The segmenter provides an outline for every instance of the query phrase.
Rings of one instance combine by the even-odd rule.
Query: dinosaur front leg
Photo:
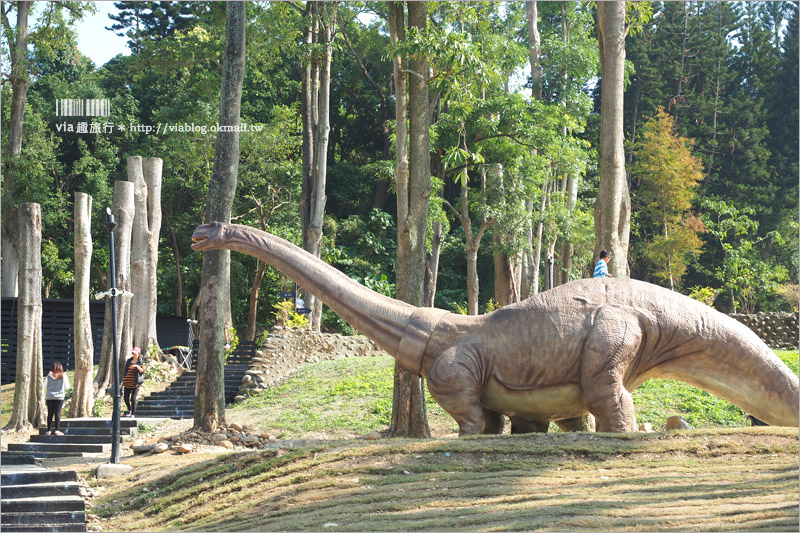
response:
[[[596,317],[594,326],[587,339],[580,378],[584,401],[589,411],[595,416],[597,432],[631,432],[636,430],[635,413],[631,394],[624,388],[623,379],[626,368],[638,351],[642,338],[641,329],[635,317],[624,314],[620,309],[601,310]]]
[[[491,411],[485,411],[480,402],[480,383],[477,377],[477,369],[473,369],[475,358],[465,353],[471,349],[461,345],[457,345],[444,349],[436,359],[428,373],[428,388],[432,396],[442,408],[452,416],[459,426],[459,436],[483,434],[487,429],[487,419],[486,412],[490,413],[488,420],[488,429],[492,432],[496,431],[498,425],[502,431],[502,414],[498,422],[498,414]]]
[[[594,432],[596,429],[596,424],[593,415],[589,414],[588,415],[577,417],[564,419],[556,421],[555,422],[560,429],[565,432]]]

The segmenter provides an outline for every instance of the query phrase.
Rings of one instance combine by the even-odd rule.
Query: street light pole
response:
[[[117,330],[116,295],[117,294],[116,285],[115,248],[113,229],[117,226],[114,217],[109,207],[106,212],[106,226],[109,232],[109,262],[110,284],[111,307],[113,368],[113,387],[112,391],[113,399],[112,426],[112,438],[111,457],[110,461],[113,465],[119,463],[120,419],[120,397],[118,343]]]

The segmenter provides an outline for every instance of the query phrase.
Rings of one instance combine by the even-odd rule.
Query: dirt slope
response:
[[[167,455],[124,458],[136,468],[130,476],[100,482],[104,487],[94,508],[105,531],[450,531],[586,530],[591,531],[694,531],[759,530],[798,531],[798,437],[796,429],[746,428],[742,429],[624,435],[558,434],[419,441],[403,440],[333,442],[324,446],[219,455]]]

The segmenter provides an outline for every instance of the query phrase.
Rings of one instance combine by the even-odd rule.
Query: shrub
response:
[[[309,321],[307,317],[296,313],[294,306],[294,302],[291,300],[283,300],[274,305],[276,321],[278,325],[291,328],[305,328],[309,326]]]

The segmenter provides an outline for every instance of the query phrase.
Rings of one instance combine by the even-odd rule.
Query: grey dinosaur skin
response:
[[[375,293],[323,262],[281,238],[250,227],[215,222],[197,227],[193,235],[193,250],[229,249],[252,255],[277,268],[317,296],[352,325],[397,359],[399,366],[426,377],[431,395],[458,423],[461,435],[503,432],[503,415],[509,416],[516,431],[543,431],[550,420],[559,421],[593,413],[598,431],[627,432],[637,430],[631,391],[650,378],[674,378],[701,388],[731,402],[768,424],[798,427],[800,397],[798,379],[753,332],[739,322],[683,295],[640,281],[611,278],[574,281],[486,315],[463,316],[432,308],[418,308]]]

